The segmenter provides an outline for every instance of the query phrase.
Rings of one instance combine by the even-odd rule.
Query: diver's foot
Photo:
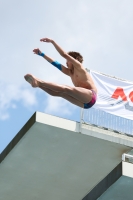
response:
[[[30,83],[32,86],[33,87],[39,87],[39,82],[37,78],[30,74],[26,74],[24,77],[26,81]]]

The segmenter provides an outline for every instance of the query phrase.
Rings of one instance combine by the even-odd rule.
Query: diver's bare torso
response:
[[[77,69],[73,67],[72,69],[69,69],[69,76],[70,76],[73,83],[75,87],[80,87],[85,88],[90,90],[94,90],[97,94],[97,90],[95,85],[91,77],[87,71],[86,71],[84,67],[80,68],[82,69]]]

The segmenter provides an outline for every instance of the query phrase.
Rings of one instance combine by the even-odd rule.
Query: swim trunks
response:
[[[84,103],[84,109],[86,109],[90,108],[96,103],[97,95],[95,91],[94,90],[90,90],[92,91],[92,100],[88,103]]]

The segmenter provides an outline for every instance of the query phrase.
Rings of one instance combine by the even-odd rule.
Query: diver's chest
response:
[[[71,73],[71,79],[74,80],[79,80],[81,77],[79,73],[75,72],[73,73]]]
[[[82,79],[80,75],[77,73],[71,75],[72,82],[73,82],[75,86],[78,86]]]

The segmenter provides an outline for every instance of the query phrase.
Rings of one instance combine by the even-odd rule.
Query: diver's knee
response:
[[[69,94],[71,92],[69,91],[73,91],[71,90],[73,89],[68,86],[64,85],[64,89],[63,93]]]

